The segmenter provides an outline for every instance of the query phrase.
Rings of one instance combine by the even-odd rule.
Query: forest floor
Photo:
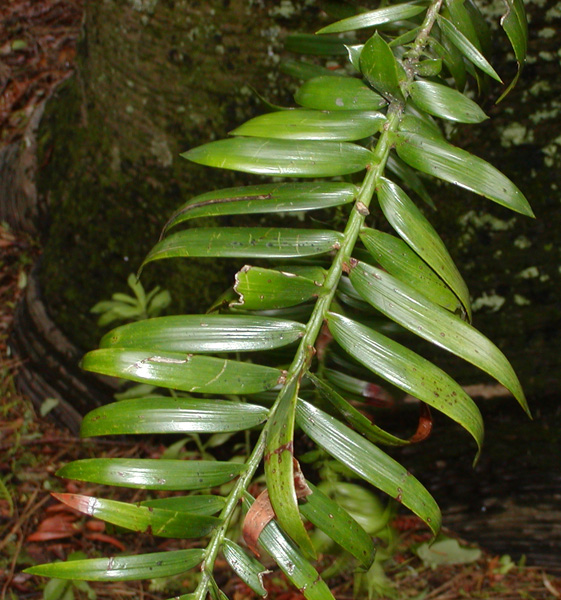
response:
[[[179,547],[177,542],[160,541],[147,534],[114,532],[98,520],[87,518],[57,502],[49,493],[60,491],[107,495],[101,488],[57,480],[54,474],[63,463],[92,456],[161,456],[166,449],[159,440],[148,439],[139,443],[124,441],[82,441],[49,421],[48,412],[54,401],[48,398],[37,411],[16,389],[15,381],[18,365],[9,355],[8,340],[14,309],[26,283],[27,273],[41,251],[33,239],[13,232],[4,224],[0,224],[0,600],[40,599],[51,600],[109,599],[118,600],[132,598],[151,600],[167,598],[196,583],[196,574],[162,580],[134,583],[45,585],[47,581],[21,572],[25,567],[44,562],[84,556],[91,557],[122,553],[132,554]],[[461,543],[452,553],[420,558],[419,549],[429,536],[418,520],[401,516],[391,523],[393,541],[391,550],[368,580],[370,592],[362,591],[358,597],[397,598],[405,600],[451,600],[468,598],[506,600],[561,599],[561,580],[538,568],[516,564],[507,556],[496,556]],[[37,104],[62,80],[71,75],[82,14],[82,2],[78,0],[10,0],[0,5],[0,144],[6,144],[18,139]],[[300,593],[292,591],[281,574],[274,572],[266,578],[270,597],[274,600],[295,600],[303,598]],[[232,600],[248,600],[256,596],[232,576],[224,562],[221,569],[223,588]],[[330,581],[338,600],[352,599],[354,579],[352,572],[343,572]],[[111,498],[124,499],[125,491],[111,490]],[[323,565],[331,565],[337,557],[323,556]]]

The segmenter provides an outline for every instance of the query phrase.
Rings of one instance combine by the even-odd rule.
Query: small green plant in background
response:
[[[429,408],[445,414],[469,432],[480,452],[484,428],[478,406],[448,374],[404,345],[413,334],[468,361],[501,382],[529,413],[519,380],[502,352],[472,326],[469,290],[444,244],[409,192],[431,205],[422,177],[432,177],[469,190],[526,216],[533,214],[522,192],[494,166],[446,141],[441,122],[480,123],[488,117],[472,98],[472,87],[488,91],[490,80],[502,81],[489,62],[491,33],[474,0],[432,0],[429,4],[401,2],[351,16],[324,28],[318,36],[295,35],[288,44],[307,53],[349,55],[351,75],[296,61],[287,69],[304,81],[295,94],[296,108],[269,105],[270,111],[236,128],[228,139],[212,142],[185,152],[185,158],[203,165],[280,178],[270,183],[210,191],[186,202],[172,217],[143,264],[175,257],[241,258],[234,283],[206,315],[180,315],[140,320],[111,330],[82,362],[86,370],[172,390],[173,397],[156,394],[123,400],[92,411],[82,422],[82,436],[158,433],[199,436],[199,454],[183,460],[181,449],[162,459],[97,458],[74,461],[60,469],[58,476],[99,484],[149,490],[158,496],[135,504],[74,494],[56,494],[63,503],[120,527],[194,543],[172,550],[35,566],[27,572],[51,577],[100,581],[165,578],[198,568],[201,576],[180,600],[224,599],[215,574],[220,555],[256,594],[266,596],[266,553],[308,600],[333,599],[327,580],[318,573],[317,554],[328,537],[344,551],[351,567],[372,576],[359,576],[357,585],[372,595],[379,575],[372,527],[350,505],[343,486],[371,484],[419,516],[436,536],[442,517],[434,499],[416,478],[380,448],[421,442],[433,426]],[[357,408],[356,393],[365,395],[376,376],[419,401],[419,427],[414,435],[404,439],[382,429]],[[204,226],[206,217],[307,212],[337,207],[340,228]],[[521,68],[526,54],[526,21],[522,0],[508,0],[501,23]],[[243,440],[219,460],[207,456],[206,435],[234,435]],[[151,310],[138,296],[133,303],[119,296],[105,315],[124,317]],[[325,460],[305,462],[313,445],[329,456],[342,481],[325,478]],[[354,31],[364,34],[364,44],[343,37]],[[168,499],[156,493],[170,491],[185,493]],[[196,217],[198,226],[177,230]]]
[[[116,321],[136,321],[158,316],[171,303],[171,297],[168,291],[157,286],[147,293],[141,283],[134,274],[130,274],[126,282],[133,292],[134,296],[122,293],[114,293],[111,300],[100,301],[92,307],[91,312],[95,314],[100,314],[97,325],[104,327]]]

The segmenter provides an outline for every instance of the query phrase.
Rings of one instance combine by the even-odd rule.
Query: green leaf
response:
[[[226,502],[225,497],[214,495],[192,495],[188,496],[174,496],[163,498],[142,501],[140,505],[144,506],[158,508],[206,516],[210,516],[215,514],[223,509]]]
[[[327,535],[334,541],[360,561],[361,565],[367,569],[371,566],[374,560],[376,550],[372,539],[364,529],[342,508],[312,484],[308,483],[313,493],[306,497],[306,502],[300,505],[300,510],[304,517]]]
[[[319,36],[312,34],[293,34],[287,36],[285,42],[285,49],[290,52],[308,55],[325,56],[344,56],[347,54],[345,44],[352,44],[352,41],[343,39],[338,36]]]
[[[502,352],[487,338],[470,325],[444,309],[432,303],[410,287],[381,270],[360,262],[351,272],[350,277],[354,286],[363,298],[384,314],[419,336],[457,355],[478,367],[496,379],[512,392],[527,413],[528,407],[519,381],[510,364]]]
[[[397,278],[407,283],[432,301],[452,312],[460,310],[461,306],[457,297],[426,263],[402,240],[384,232],[364,227],[360,234],[361,239],[367,249],[382,267]]]
[[[454,79],[456,86],[459,91],[463,91],[465,87],[467,79],[466,70],[463,56],[459,50],[445,37],[441,43],[429,36],[428,43],[431,49],[441,58]]]
[[[372,160],[372,153],[363,147],[346,142],[274,140],[276,139],[236,137],[204,144],[180,155],[196,163],[208,166],[270,176],[291,177],[333,177],[363,171]]]
[[[304,109],[296,109],[290,111],[278,112],[261,115],[252,119],[231,132],[232,135],[240,135],[267,138],[298,140],[316,140],[353,141],[362,139],[373,135],[381,130],[387,118],[382,113],[370,111],[345,111],[344,115],[340,111],[315,111]]]
[[[402,20],[409,19],[425,11],[426,7],[422,5],[410,3],[404,3],[391,6],[386,6],[372,11],[366,12],[350,17],[329,25],[316,32],[319,34],[328,33],[338,33],[382,25]]]
[[[478,34],[470,15],[465,6],[465,0],[446,0],[446,4],[449,16],[451,21],[457,29],[459,31],[480,51],[482,51],[482,46]]]
[[[148,579],[173,576],[187,571],[196,566],[204,559],[204,549],[186,549],[153,553],[134,556],[115,556],[107,558],[88,559],[46,564],[34,566],[25,570],[26,573],[54,578],[93,581],[122,581]]]
[[[299,511],[294,479],[295,475],[293,466],[294,428],[295,414],[299,385],[298,378],[294,379],[286,385],[280,393],[275,410],[272,414],[266,442],[264,465],[268,491],[271,503],[277,519],[284,530],[298,545],[306,555],[315,558],[315,550],[302,522]]]
[[[81,426],[81,437],[107,435],[155,433],[219,433],[241,431],[257,426],[267,420],[268,410],[260,406],[244,403],[238,403],[221,400],[206,400],[190,398],[151,397],[121,401],[106,405],[93,410],[84,417]]]
[[[416,172],[397,157],[393,152],[388,156],[387,165],[388,170],[396,175],[410,190],[415,192],[421,199],[433,209],[437,210],[425,186]]]
[[[483,438],[483,424],[481,415],[476,405],[455,381],[435,365],[398,343],[376,331],[340,315],[330,314],[328,318],[328,325],[336,341],[353,357],[372,371],[408,393],[445,414],[465,428],[474,437],[480,453]]]
[[[298,424],[306,434],[327,452],[364,480],[401,502],[427,523],[435,535],[440,528],[441,518],[440,510],[432,497],[422,485],[402,466],[366,439],[321,410],[304,401],[299,400],[296,415]]]
[[[353,428],[375,444],[379,443],[391,446],[399,446],[408,445],[410,442],[397,437],[387,432],[370,422],[370,420],[354,407],[337,392],[326,382],[308,372],[307,376],[314,384],[318,389],[323,398],[330,402]]]
[[[425,77],[434,77],[440,74],[442,69],[442,62],[443,62],[441,58],[435,58],[433,59],[427,59],[419,62],[416,67],[416,71],[418,75]]]
[[[237,463],[227,462],[195,460],[108,458],[80,459],[67,464],[57,471],[56,476],[99,484],[142,489],[169,490],[194,490],[205,489],[221,485],[230,481],[246,469],[245,465]]]
[[[471,319],[471,310],[468,289],[462,277],[448,252],[447,248],[432,226],[421,212],[399,186],[387,179],[381,177],[378,181],[378,199],[381,209],[392,226],[399,234],[425,262],[429,264],[457,295],[468,315]]]
[[[63,494],[52,494],[56,499],[70,507],[91,517],[137,532],[147,532],[155,536],[181,539],[198,538],[208,535],[214,528],[221,524],[221,520],[215,517],[144,506],[136,505],[118,501],[82,495],[65,493]]]
[[[222,216],[240,214],[251,214],[317,210],[352,202],[355,198],[358,191],[357,187],[351,184],[339,182],[303,182],[301,183],[290,183],[268,184],[216,190],[197,196],[182,206],[171,218],[166,225],[164,232],[182,222],[193,218]]]
[[[246,265],[236,275],[234,289],[239,295],[239,300],[231,305],[243,307],[248,310],[263,310],[287,307],[317,298],[322,292],[323,278],[316,282],[310,279],[289,272],[285,272]]]
[[[394,55],[388,44],[376,33],[365,44],[361,54],[360,61],[361,70],[364,76],[374,89],[387,99],[398,100],[403,101],[403,96],[399,84],[399,78],[398,64]]]
[[[350,45],[346,46],[348,54],[348,57],[350,62],[357,72],[360,72],[360,55],[364,46],[361,44],[357,44],[355,45]]]
[[[387,105],[387,101],[373,91],[360,80],[355,78],[336,76],[325,76],[311,79],[302,85],[295,94],[295,101],[302,106],[310,109],[323,110],[362,110],[373,111]]]
[[[522,0],[505,0],[507,10],[501,19],[501,25],[505,32],[512,46],[518,65],[518,70],[516,75],[505,91],[501,95],[497,102],[501,101],[511,90],[515,86],[517,82],[526,59],[528,37],[527,22],[524,4]]]
[[[433,569],[440,565],[448,565],[469,564],[478,561],[482,554],[481,550],[477,548],[468,548],[461,546],[456,539],[447,538],[438,540],[432,544],[424,543],[419,546],[415,551],[418,557],[423,561],[424,565],[433,568]]]
[[[501,79],[494,69],[483,55],[462,32],[459,31],[454,24],[441,15],[437,15],[438,23],[443,33],[456,47],[465,57],[485,73],[497,81],[502,83]]]
[[[201,393],[250,394],[273,388],[283,379],[283,372],[273,368],[245,362],[175,352],[153,351],[130,349],[111,348],[92,351],[84,356],[82,363],[83,369],[97,373],[184,391]]]
[[[332,76],[337,77],[336,73],[324,67],[304,61],[288,60],[281,62],[279,69],[285,74],[298,79],[307,80],[324,76],[328,77]]]
[[[263,576],[270,572],[258,561],[254,558],[250,556],[237,544],[225,537],[223,544],[222,550],[226,560],[234,571],[254,592],[263,597],[267,597],[267,592],[263,585]]]
[[[328,230],[246,227],[210,227],[191,229],[175,233],[156,244],[145,259],[144,264],[157,260],[176,257],[278,258],[296,258],[327,253],[338,248],[343,237],[340,232]]]
[[[328,587],[316,570],[302,555],[296,546],[283,532],[275,521],[270,521],[264,528],[259,537],[259,542],[276,562],[285,575],[304,596],[308,600],[335,600]],[[244,500],[252,502],[252,498],[247,493]]]
[[[486,161],[450,144],[439,140],[427,138],[413,133],[399,132],[396,136],[396,150],[401,159],[414,168],[479,194],[515,211],[528,216],[534,216],[532,210],[523,194],[507,177]]]
[[[413,100],[418,107],[432,115],[453,121],[465,123],[479,123],[488,118],[478,105],[458,91],[443,85],[427,81],[414,81],[409,88],[410,93]]]
[[[421,135],[422,136],[431,139],[443,140],[444,138],[442,133],[438,127],[432,122],[431,117],[425,116],[425,118],[420,118],[419,116],[412,114],[404,114],[402,117],[398,126],[398,130]],[[413,107],[409,103],[408,108]]]
[[[305,329],[303,324],[297,322],[258,316],[230,315],[216,315],[182,315],[153,318],[121,326],[104,335],[100,343],[100,348],[130,348],[160,351],[195,353],[262,351],[281,347],[296,341],[303,335]]]

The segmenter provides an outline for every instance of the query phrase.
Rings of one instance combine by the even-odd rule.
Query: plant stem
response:
[[[304,374],[314,354],[314,346],[335,295],[342,274],[350,269],[351,256],[370,206],[379,178],[383,176],[386,164],[393,141],[393,132],[397,130],[405,106],[401,101],[395,101],[388,106],[387,121],[372,153],[372,158],[344,232],[342,243],[336,254],[326,277],[323,287],[324,291],[317,300],[315,306],[288,372],[283,388]],[[204,600],[211,581],[214,564],[235,510],[261,462],[265,450],[268,431],[274,414],[282,397],[282,389],[270,411],[269,417],[261,432],[254,448],[246,463],[247,469],[237,480],[220,515],[223,522],[213,533],[205,554],[205,559],[201,567],[202,577],[194,594],[195,600]],[[442,0],[435,0],[429,6],[422,28],[417,37],[408,59],[412,66],[417,61],[427,43],[428,38],[442,4]],[[407,87],[414,77],[414,68],[407,70],[409,81],[404,84],[405,97],[407,97]]]

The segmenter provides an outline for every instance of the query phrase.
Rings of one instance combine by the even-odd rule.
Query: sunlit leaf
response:
[[[358,14],[329,25],[316,32],[319,34],[330,33],[337,33],[378,26],[397,21],[408,19],[417,15],[426,10],[426,6],[410,3],[402,3],[391,6],[387,6],[371,11]]]
[[[100,343],[100,348],[131,348],[158,351],[197,353],[261,351],[277,348],[297,341],[304,333],[304,325],[298,322],[264,317],[238,315],[234,317],[227,315],[178,315],[149,319],[121,326],[104,335]]]
[[[301,140],[355,141],[368,137],[381,130],[386,118],[382,113],[370,111],[332,111],[318,111],[303,109],[297,109],[290,111],[278,112],[261,115],[252,119],[231,132],[234,135],[240,135],[267,138]]]
[[[443,281],[404,241],[389,234],[369,228],[364,228],[361,232],[360,237],[365,246],[372,255],[382,267],[397,278],[409,284],[432,301],[452,312],[460,310],[460,303],[457,297]]]
[[[502,83],[501,79],[494,69],[483,55],[462,32],[459,31],[454,24],[441,15],[437,15],[437,19],[442,31],[465,57],[480,69],[498,82]]]
[[[456,294],[462,303],[468,315],[471,315],[469,292],[463,279],[440,237],[421,212],[399,186],[385,178],[380,178],[378,185],[378,199],[381,209],[392,226],[399,234],[424,261],[428,263]]]
[[[268,410],[262,407],[246,403],[238,403],[221,400],[207,400],[176,397],[148,397],[121,401],[103,406],[93,410],[84,417],[81,426],[81,437],[87,437],[105,435],[155,433],[217,433],[242,431],[263,423],[267,418]]]
[[[91,517],[137,532],[147,532],[155,536],[173,538],[199,538],[207,535],[223,521],[215,517],[176,511],[167,509],[136,505],[118,501],[75,494],[52,494],[56,499],[70,507]]]
[[[436,534],[440,528],[441,518],[440,510],[432,497],[422,485],[402,466],[370,442],[329,415],[305,401],[300,400],[297,407],[297,423],[306,434],[327,452],[360,477],[402,503],[420,517]]]
[[[508,208],[528,216],[534,215],[523,193],[507,177],[486,161],[448,143],[440,140],[426,138],[416,134],[405,132],[398,132],[396,136],[396,149],[401,159],[414,168],[484,196]]]
[[[82,369],[102,374],[189,392],[208,393],[226,393],[233,394],[254,393],[273,388],[282,381],[283,373],[277,369],[250,363],[205,356],[173,352],[139,350],[133,349],[110,348],[91,351],[82,360]]]
[[[204,489],[221,485],[230,481],[246,469],[245,465],[237,463],[228,462],[196,460],[148,459],[114,458],[80,459],[67,464],[57,471],[57,476],[65,478],[107,485],[143,489],[170,490],[193,490]]]
[[[185,550],[175,550],[132,556],[115,556],[108,558],[101,558],[52,563],[34,566],[26,569],[27,573],[41,576],[82,581],[122,581],[148,579],[173,576],[187,571],[196,566],[204,559],[204,549],[187,549]]]
[[[373,306],[417,335],[459,356],[488,373],[510,390],[527,413],[528,407],[519,381],[510,364],[502,352],[482,334],[469,324],[442,308],[430,302],[412,288],[383,271],[360,262],[351,272],[350,278],[357,291]]]
[[[234,571],[254,592],[263,597],[267,597],[267,592],[263,585],[263,576],[270,572],[258,561],[254,558],[250,556],[237,544],[227,538],[223,542],[222,550],[225,558]]]
[[[440,84],[428,81],[414,81],[409,88],[410,93],[413,100],[418,107],[432,115],[453,121],[465,123],[479,123],[488,118],[477,104],[458,91]]]
[[[335,231],[325,230],[246,227],[210,228],[190,229],[172,234],[155,245],[145,259],[144,264],[157,260],[178,257],[217,257],[240,258],[297,258],[327,253],[338,248],[342,239],[342,233]]]
[[[398,343],[372,329],[340,315],[330,314],[328,320],[331,333],[340,345],[357,360],[372,371],[413,396],[442,412],[461,425],[474,437],[480,451],[483,438],[483,421],[477,406],[455,381],[435,365]]]
[[[355,78],[336,76],[312,78],[302,85],[295,94],[295,101],[303,107],[320,110],[360,110],[373,111],[387,105],[387,101],[372,90],[359,79]]]
[[[385,41],[376,32],[365,44],[361,54],[360,60],[361,70],[364,76],[377,92],[388,99],[403,100],[403,96],[399,84],[399,68],[395,57],[391,49]]]
[[[339,182],[303,182],[295,183],[267,184],[217,190],[203,194],[194,198],[182,206],[171,218],[165,227],[164,232],[182,222],[193,218],[222,216],[240,214],[251,214],[317,210],[345,204],[353,201],[359,188],[351,184]]]

